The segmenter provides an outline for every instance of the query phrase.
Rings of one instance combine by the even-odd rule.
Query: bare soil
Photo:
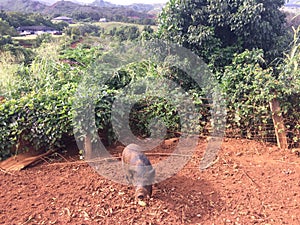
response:
[[[205,149],[206,144],[205,140],[200,141],[194,155],[187,165],[173,177],[154,185],[153,195],[146,206],[142,206],[134,202],[134,191],[132,187],[113,182],[102,177],[91,167],[83,161],[77,160],[70,160],[62,162],[48,161],[27,169],[13,173],[0,171],[0,224],[142,224],[266,224],[300,224],[300,158],[295,154],[288,151],[280,150],[275,146],[248,140],[225,139],[217,162],[211,167],[204,171],[199,170],[200,161]],[[122,150],[118,148],[111,152],[116,156],[120,156]],[[151,161],[160,155],[150,157]],[[167,151],[161,147],[160,152]]]

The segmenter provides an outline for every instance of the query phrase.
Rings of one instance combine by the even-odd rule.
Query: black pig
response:
[[[155,171],[151,164],[149,160],[143,152],[140,146],[135,144],[130,144],[123,150],[122,157],[122,161],[123,167],[125,171],[127,181],[135,187],[135,196],[136,200],[143,200],[146,196],[151,197],[152,193],[152,184],[154,180],[155,175]]]

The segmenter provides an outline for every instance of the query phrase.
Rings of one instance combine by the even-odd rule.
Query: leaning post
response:
[[[269,104],[270,104],[270,108],[272,113],[272,118],[274,126],[277,142],[278,147],[281,149],[288,149],[288,145],[285,127],[284,123],[284,119],[282,115],[279,101],[275,98],[271,100]]]

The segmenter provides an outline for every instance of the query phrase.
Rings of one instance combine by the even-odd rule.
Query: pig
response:
[[[125,177],[129,184],[135,185],[135,200],[142,200],[148,197],[150,198],[152,194],[152,184],[154,181],[155,174],[155,170],[152,166],[149,160],[146,156],[142,151],[142,148],[138,145],[134,144],[130,144],[122,151],[122,162],[123,168],[125,172]]]

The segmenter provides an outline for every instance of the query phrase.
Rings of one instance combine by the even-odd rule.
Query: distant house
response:
[[[62,16],[54,18],[50,21],[55,22],[66,22],[71,24],[72,22],[73,24],[73,19],[65,16]]]
[[[100,17],[99,22],[107,22],[107,19],[105,18],[101,18]]]
[[[136,16],[129,16],[128,18],[136,20],[141,18],[137,16]]]
[[[49,33],[53,34],[59,32],[57,29],[51,27],[43,26],[21,26],[23,27],[18,27],[17,30],[18,31],[20,35],[39,34],[45,33]]]

